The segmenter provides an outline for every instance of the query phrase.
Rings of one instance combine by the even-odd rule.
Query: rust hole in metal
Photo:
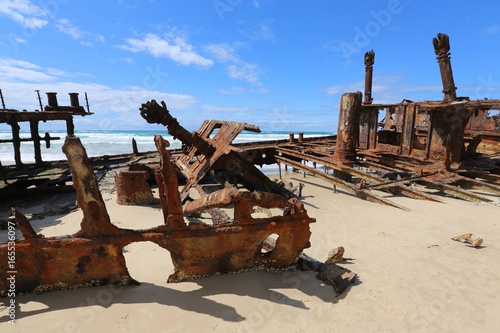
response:
[[[279,234],[274,233],[272,234],[271,234],[261,243],[259,252],[263,254],[269,254],[275,250],[279,238]]]

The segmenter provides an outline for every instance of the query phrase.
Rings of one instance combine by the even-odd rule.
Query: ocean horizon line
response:
[[[165,127],[165,132],[154,130],[75,130],[75,135],[79,137],[86,150],[89,157],[120,155],[132,153],[132,138],[136,142],[139,152],[147,152],[156,150],[154,142],[154,135],[159,134],[171,142],[171,149],[181,148],[181,142],[178,140],[174,140]],[[298,134],[303,133],[304,137],[325,136],[335,135],[330,132],[309,132],[279,131],[265,131],[258,133],[247,131],[243,131],[235,138],[234,143],[242,143],[268,141],[272,141],[288,139],[290,133]],[[62,151],[62,147],[66,134],[65,130],[54,130],[50,132],[52,137],[59,137],[59,139],[50,142],[50,148],[47,148],[43,141],[40,147],[43,161],[55,161],[67,159]],[[14,159],[14,151],[12,143],[0,143],[0,160],[3,165],[10,165],[15,164]],[[21,142],[21,158],[24,163],[34,163],[34,147],[33,142],[27,141]],[[6,130],[0,130],[0,139],[11,139],[12,132]],[[32,134],[28,131],[20,131],[20,138],[29,138]]]

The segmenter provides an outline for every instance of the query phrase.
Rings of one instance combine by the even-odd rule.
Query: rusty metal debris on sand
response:
[[[160,136],[155,136],[155,142],[160,158],[160,166],[156,174],[164,219],[159,226],[146,230],[122,229],[111,223],[91,164],[79,139],[74,136],[68,136],[63,147],[71,170],[78,203],[83,213],[80,231],[70,236],[45,238],[35,233],[26,218],[18,210],[12,210],[25,239],[16,242],[16,292],[40,292],[49,290],[108,284],[137,284],[128,272],[123,254],[123,248],[130,243],[142,241],[151,241],[168,250],[174,266],[174,272],[168,277],[168,282],[177,282],[210,275],[251,270],[283,270],[296,267],[303,250],[309,246],[310,231],[309,224],[315,222],[314,218],[309,217],[302,203],[289,191],[270,180],[257,169],[242,150],[234,147],[230,143],[242,129],[259,129],[248,124],[224,122],[207,122],[207,131],[190,134],[171,118],[166,107],[152,101],[143,105],[140,112],[148,121],[169,119],[169,132],[182,139],[187,148],[180,158],[173,159],[168,149],[169,143]],[[199,181],[211,170],[224,170],[234,185],[207,194]],[[321,278],[326,278],[338,294],[356,277],[351,274],[348,281],[337,275],[346,271],[322,271]],[[251,216],[255,206],[280,212],[273,216],[263,218]],[[212,224],[185,218],[207,211],[212,217]],[[8,289],[3,270],[0,274],[0,290],[3,294]],[[187,179],[185,187],[179,193],[178,172]],[[189,195],[192,188],[198,190],[200,198],[194,199]],[[8,244],[0,244],[0,253],[6,256]],[[220,129],[211,141],[206,139],[216,127]],[[247,188],[237,188],[243,183]],[[227,214],[232,209],[232,217]]]
[[[328,181],[336,188],[370,201],[404,209],[408,209],[377,193],[383,191],[418,199],[442,202],[440,197],[412,186],[418,184],[457,198],[478,202],[492,202],[487,193],[497,197],[500,193],[500,120],[497,111],[500,100],[472,100],[457,95],[451,67],[449,37],[439,33],[433,42],[441,75],[444,95],[442,100],[414,102],[406,99],[394,104],[373,104],[372,87],[375,52],[365,53],[365,99],[360,92],[348,92],[341,97],[337,136],[306,138],[300,132],[297,138],[291,133],[288,140],[233,144],[233,140],[243,130],[258,132],[259,128],[251,124],[207,119],[197,132],[189,132],[172,116],[163,102],[159,104],[152,100],[142,105],[141,114],[148,122],[164,124],[171,135],[184,143],[181,151],[170,151],[168,142],[160,136],[154,137],[161,163],[154,175],[158,186],[164,221],[158,226],[147,230],[121,229],[111,223],[99,189],[95,171],[80,141],[69,132],[64,146],[78,202],[83,214],[80,231],[71,236],[46,238],[36,234],[25,217],[17,210],[12,211],[25,238],[16,242],[18,273],[18,292],[37,291],[112,283],[129,284],[137,283],[128,272],[122,251],[125,246],[133,242],[151,241],[168,250],[174,265],[174,272],[168,279],[172,282],[210,275],[256,269],[285,269],[297,266],[314,271],[338,292],[354,280],[356,274],[334,265],[334,256],[323,263],[310,258],[301,252],[309,246],[310,224],[316,220],[308,216],[304,206],[290,190],[265,176],[255,165],[274,164],[292,168]],[[133,190],[144,185],[145,172],[130,171],[117,177],[117,184],[124,183],[119,195],[124,203],[139,202]],[[209,176],[219,180],[220,188],[213,192],[204,187],[202,181]],[[256,207],[273,213],[263,218],[253,216]],[[3,270],[0,274],[0,290],[7,290],[6,279]],[[10,110],[0,110],[0,120],[9,120],[4,117],[12,117]],[[0,244],[0,254],[6,258],[8,243]],[[212,222],[208,223],[198,218],[202,214],[209,214]],[[179,192],[178,175],[186,182]],[[150,199],[148,187],[143,187],[144,198]],[[11,179],[9,174],[4,173],[4,183]],[[18,140],[13,126],[14,141]]]

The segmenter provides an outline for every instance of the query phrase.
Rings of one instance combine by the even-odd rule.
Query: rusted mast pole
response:
[[[438,146],[444,144],[445,148],[444,160],[444,164],[447,170],[458,168],[461,164],[464,138],[464,130],[470,116],[470,110],[466,108],[461,108],[457,106],[449,105],[441,112],[433,111],[432,120],[432,126],[437,133],[442,133],[440,138],[437,137],[430,142],[434,142]],[[448,102],[456,101],[456,89],[451,66],[450,55],[450,45],[448,35],[440,33],[433,40],[434,49],[438,60],[442,80],[444,97],[443,101]]]
[[[456,89],[455,85],[451,66],[450,55],[450,47],[449,38],[447,34],[438,33],[437,37],[433,39],[434,51],[437,56],[437,60],[439,64],[442,81],[444,97],[443,100],[446,101],[452,101],[456,100]]]
[[[355,162],[357,144],[359,135],[359,119],[362,95],[359,91],[355,93],[346,93],[342,95],[341,99],[339,115],[339,120],[336,145],[336,149],[334,155],[335,159],[342,163],[351,164]]]
[[[364,99],[363,104],[372,104],[373,98],[371,97],[372,93],[372,79],[373,69],[375,54],[373,50],[372,50],[365,53],[364,64],[365,62],[365,80]]]

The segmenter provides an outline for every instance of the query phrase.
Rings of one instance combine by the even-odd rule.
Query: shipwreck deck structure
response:
[[[12,130],[12,138],[5,140],[0,140],[0,144],[11,143],[13,147],[15,164],[17,168],[22,168],[24,164],[21,155],[21,142],[33,142],[34,146],[34,157],[36,165],[42,165],[43,163],[40,146],[42,141],[44,141],[48,149],[52,140],[60,140],[60,137],[53,137],[47,132],[42,138],[39,133],[39,123],[49,121],[65,121],[68,135],[74,135],[74,127],[73,116],[84,116],[92,114],[88,108],[88,99],[87,102],[87,112],[79,103],[78,93],[69,93],[71,106],[59,106],[56,92],[47,92],[48,104],[44,107],[38,90],[37,92],[40,105],[40,110],[31,111],[11,109],[6,108],[4,97],[0,89],[0,96],[2,107],[0,110],[0,123],[8,124]],[[21,138],[19,123],[29,122],[31,138]]]

